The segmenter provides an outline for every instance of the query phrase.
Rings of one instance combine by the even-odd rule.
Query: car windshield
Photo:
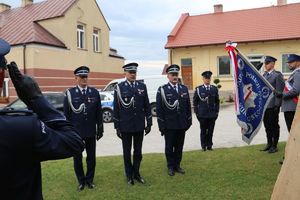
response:
[[[45,98],[56,108],[64,107],[63,106],[64,97],[63,93],[44,93]],[[17,99],[17,100],[11,103],[11,104],[7,106],[15,110],[23,109],[27,109],[27,106],[19,99]]]

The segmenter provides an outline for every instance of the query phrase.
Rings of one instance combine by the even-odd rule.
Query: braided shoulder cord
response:
[[[173,110],[177,108],[178,110],[179,106],[179,102],[178,99],[174,101],[174,102],[173,104],[169,104],[166,99],[165,94],[163,87],[161,87],[161,93],[162,99],[164,103],[169,110]]]
[[[86,109],[85,104],[83,103],[80,105],[78,109],[75,108],[72,103],[72,99],[71,94],[69,90],[68,89],[66,93],[67,93],[68,102],[72,111],[77,114],[81,112]]]
[[[120,85],[116,85],[116,90],[118,99],[121,104],[124,108],[128,108],[132,106],[133,104],[134,106],[134,97],[131,97],[130,101],[129,102],[129,103],[124,102],[121,96],[121,92],[119,86]]]

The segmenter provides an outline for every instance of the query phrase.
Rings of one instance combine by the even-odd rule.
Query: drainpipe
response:
[[[23,44],[23,68],[24,74],[27,74],[26,65],[26,44]]]
[[[170,51],[170,65],[172,65],[173,64],[172,57],[173,52],[171,48]]]

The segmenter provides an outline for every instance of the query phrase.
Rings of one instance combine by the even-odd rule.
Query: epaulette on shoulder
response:
[[[27,110],[1,110],[0,113],[0,115],[15,116],[29,116],[34,114],[33,111]]]

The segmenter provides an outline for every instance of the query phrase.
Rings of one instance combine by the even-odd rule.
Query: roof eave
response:
[[[108,56],[111,57],[125,60],[125,58],[121,56],[111,55]]]
[[[59,48],[66,49],[68,48],[65,46],[63,46],[52,44],[47,43],[32,41],[28,42],[25,42],[21,43],[11,44],[12,47],[21,45],[24,46],[22,45],[35,44],[47,46]]]
[[[164,48],[167,49],[181,48],[196,47],[210,46],[215,45],[221,45],[226,43],[226,41],[223,42],[225,43],[213,43],[201,44],[185,45],[170,45],[166,44]],[[263,40],[259,40],[243,41],[235,41],[233,42],[240,43],[247,43],[264,42],[280,41],[287,40],[296,40],[300,39],[300,35],[299,37],[289,38],[275,39]]]

